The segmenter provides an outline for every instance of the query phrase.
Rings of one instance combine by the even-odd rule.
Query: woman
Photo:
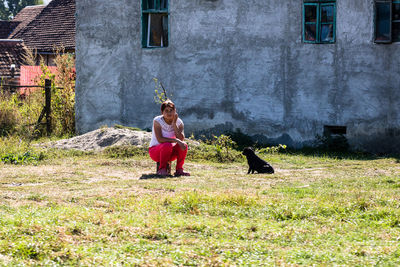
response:
[[[167,164],[171,161],[177,160],[175,176],[190,176],[190,173],[183,171],[184,160],[186,158],[188,147],[184,140],[184,125],[182,120],[178,117],[174,103],[170,100],[167,100],[161,104],[161,115],[156,117],[153,120],[152,135],[149,150],[150,157],[155,161],[159,163],[159,167],[157,171],[157,175],[165,176],[169,175],[167,168]]]

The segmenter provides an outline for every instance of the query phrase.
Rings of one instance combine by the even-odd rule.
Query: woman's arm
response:
[[[176,138],[177,138],[182,141],[184,141],[185,138],[184,133],[184,127],[183,123],[179,125],[179,128],[176,123],[177,123],[178,119],[178,114],[176,113],[174,117],[173,123],[172,123],[173,125]]]
[[[169,138],[163,137],[162,133],[162,129],[160,124],[157,122],[155,121],[153,122],[154,126],[154,130],[156,138],[159,143],[167,143],[165,142],[172,143],[177,143],[183,151],[184,150],[186,149],[186,143],[183,141],[177,138]],[[183,131],[183,128],[182,129]]]
[[[163,136],[162,133],[162,129],[160,124],[156,121],[153,122],[154,126],[154,130],[156,138],[159,143],[163,143],[167,142],[172,143],[179,143],[184,141],[179,138],[168,138]],[[182,131],[183,133],[183,129],[182,127]],[[182,132],[181,135],[182,136],[183,136]]]

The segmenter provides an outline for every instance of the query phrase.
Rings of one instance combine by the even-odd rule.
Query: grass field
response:
[[[275,265],[279,266],[298,265],[400,266],[400,162],[398,158],[347,157],[339,159],[334,157],[284,153],[263,156],[275,167],[276,173],[272,175],[256,174],[248,176],[246,163],[186,162],[186,169],[192,173],[192,177],[159,179],[151,175],[155,170],[155,164],[147,157],[111,158],[103,154],[47,151],[45,159],[18,165],[0,163],[0,265],[81,265],[102,266],[121,265],[162,266],[175,265],[190,266]]]

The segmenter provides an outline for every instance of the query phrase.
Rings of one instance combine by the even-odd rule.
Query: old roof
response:
[[[54,47],[63,47],[67,50],[75,50],[75,0],[52,0],[48,5],[44,7],[36,17],[22,29],[13,35],[13,38],[18,39],[22,39],[27,47],[33,49],[37,49],[38,52],[53,52]]]
[[[19,22],[15,21],[2,21],[1,19],[0,24],[0,39],[7,39],[13,30],[18,26]]]
[[[21,63],[22,63],[22,59],[24,52],[24,48],[23,41],[21,40],[13,40],[5,39],[7,40],[2,39],[1,41],[0,39],[0,76],[3,77],[7,76],[11,76],[11,72],[10,68],[11,64],[15,64],[16,70],[14,75],[17,76],[19,75],[19,71]]]
[[[11,22],[18,23],[18,25],[13,31],[8,38],[12,38],[27,26],[36,16],[40,14],[40,13],[45,7],[45,5],[37,5],[33,6],[27,6],[20,11],[14,18]]]

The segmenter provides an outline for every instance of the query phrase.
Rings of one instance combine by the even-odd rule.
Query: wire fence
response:
[[[46,124],[46,131],[47,135],[51,135],[52,131],[51,105],[51,93],[52,81],[46,78],[44,86],[38,85],[21,85],[5,84],[1,84],[1,87],[3,91],[7,91],[11,93],[16,93],[18,89],[25,88],[40,88],[44,89],[45,93],[45,102],[42,110],[37,121],[37,122],[32,125],[28,125],[31,126],[35,125],[34,129],[34,133],[38,129],[41,124]],[[56,89],[64,89],[61,87],[56,87]],[[43,118],[45,118],[45,122],[43,123],[42,122]]]

